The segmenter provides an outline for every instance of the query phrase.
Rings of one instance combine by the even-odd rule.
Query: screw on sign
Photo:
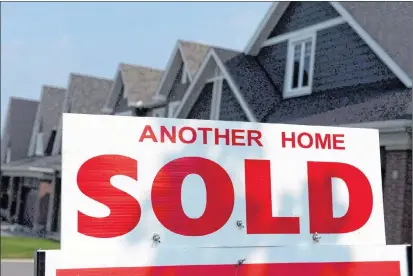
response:
[[[200,157],[182,157],[173,160],[162,166],[154,177],[151,192],[152,209],[156,217],[165,228],[174,233],[184,236],[203,236],[216,232],[226,224],[232,214],[234,205],[234,187],[231,179],[224,167],[209,159]],[[310,233],[325,234],[336,234],[347,233],[358,230],[369,220],[373,206],[373,195],[369,181],[363,172],[351,164],[332,162],[307,161],[307,168],[310,227]],[[133,230],[141,219],[141,206],[137,199],[125,192],[111,185],[110,178],[116,175],[124,175],[136,180],[145,172],[139,170],[139,161],[123,155],[100,155],[89,159],[80,166],[77,176],[78,187],[83,194],[107,206],[110,210],[110,215],[106,217],[93,217],[78,211],[78,232],[87,236],[99,238],[111,238],[121,236]],[[245,226],[247,234],[300,234],[300,217],[273,217],[271,206],[271,186],[278,183],[271,183],[270,160],[244,159],[246,222]],[[206,192],[206,205],[204,213],[197,219],[188,217],[184,212],[181,200],[181,189],[184,179],[191,174],[197,174],[204,180]],[[349,206],[346,214],[341,217],[333,217],[332,187],[331,178],[340,178],[346,183],[349,196]]]

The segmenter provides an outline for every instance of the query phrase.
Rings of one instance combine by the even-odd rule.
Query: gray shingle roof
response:
[[[181,46],[183,58],[184,58],[189,72],[193,75],[195,75],[202,63],[208,51],[208,50],[211,46],[195,42],[186,41],[182,40],[178,40]]]
[[[411,118],[411,94],[409,89],[396,91],[391,93],[387,93],[376,98],[362,103],[354,104],[322,113],[298,119],[285,122],[286,123],[310,125],[308,124],[317,125],[335,125],[357,123],[372,121],[390,120]]]
[[[70,76],[67,96],[65,102],[65,112],[73,113],[90,114],[102,114],[101,110],[102,110],[108,96],[110,90],[113,84],[113,81],[109,79],[96,77],[77,74],[72,73]]]
[[[412,64],[413,56],[412,52],[413,46],[413,3],[409,1],[402,2],[398,1],[370,2],[348,2],[344,1],[340,3],[367,32],[390,56],[410,77],[413,75]]]
[[[44,149],[46,149],[49,138],[53,130],[57,130],[61,117],[63,108],[63,104],[66,93],[66,89],[46,85],[42,87],[42,91],[40,99],[40,103],[38,107],[36,116],[36,120],[31,139],[31,146],[29,156],[33,155],[35,150],[36,136],[40,131],[44,132],[43,139]],[[42,130],[40,130],[40,125]]]
[[[5,125],[2,131],[1,148],[1,163],[4,162],[8,146],[11,146],[11,156],[10,160],[12,161],[27,157],[28,149],[39,102],[35,100],[23,99],[22,98],[10,97],[8,107],[7,117],[5,121]]]
[[[64,103],[63,112],[66,113],[95,114],[102,114],[102,109],[105,104],[111,88],[113,84],[113,81],[109,79],[71,73],[69,79],[69,84]],[[56,141],[52,151],[54,155],[58,154],[61,150],[62,128],[61,119],[56,137]]]
[[[119,69],[124,86],[124,97],[126,97],[128,101],[128,104],[133,105],[141,101],[144,103],[149,103],[154,95],[161,79],[163,71],[157,69],[133,65],[121,63],[119,66]]]

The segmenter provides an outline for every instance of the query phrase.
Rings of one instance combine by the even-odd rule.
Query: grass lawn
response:
[[[32,259],[36,250],[39,249],[49,250],[50,249],[60,249],[60,243],[46,239],[37,238],[19,237],[1,237],[1,259]]]

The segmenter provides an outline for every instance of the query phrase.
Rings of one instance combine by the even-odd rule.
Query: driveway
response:
[[[34,276],[34,264],[33,260],[1,260],[1,264],[0,273],[1,276]]]

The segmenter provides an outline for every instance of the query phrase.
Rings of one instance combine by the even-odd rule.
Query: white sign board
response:
[[[332,245],[385,244],[379,141],[378,130],[235,122],[125,117],[93,115],[63,114],[62,208],[61,249],[80,247],[108,250],[162,246],[222,246],[297,245],[314,243],[314,234],[318,232],[318,243]]]
[[[36,271],[44,271],[44,276],[95,276],[100,275],[123,276],[168,276],[172,275],[187,276],[209,276],[213,275],[232,276],[265,276],[278,275],[299,276],[303,275],[336,276],[409,276],[406,246],[306,246],[235,248],[149,249],[142,254],[136,252],[126,251],[120,254],[96,252],[88,254],[79,249],[76,254],[63,251],[39,251],[36,255],[45,261],[45,268],[40,261]]]

